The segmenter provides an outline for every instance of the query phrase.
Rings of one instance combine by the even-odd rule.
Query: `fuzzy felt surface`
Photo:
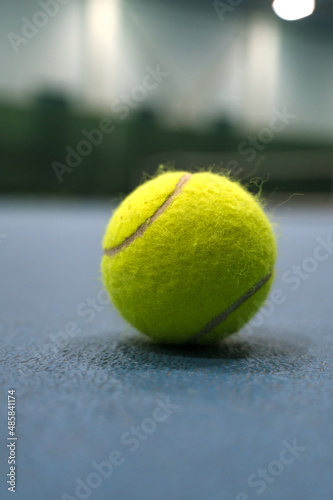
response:
[[[146,182],[140,186],[123,200],[121,207],[115,211],[108,225],[103,242],[103,249],[116,246],[136,232],[137,228],[150,218],[173,192],[177,183],[185,172],[173,172],[156,178],[153,182]]]
[[[272,227],[262,208],[255,198],[238,184],[223,176],[206,172],[193,174],[172,202],[146,230],[142,237],[138,237],[128,246],[112,257],[105,255],[102,260],[102,272],[105,285],[113,302],[125,319],[140,331],[159,341],[174,343],[184,343],[203,329],[210,321],[228,308],[271,272],[273,277],[209,333],[200,338],[200,342],[210,342],[236,331],[254,315],[265,300],[273,280],[276,248]],[[132,234],[147,217],[151,217],[158,208],[176,188],[177,182],[187,173],[181,172],[165,173],[141,186],[126,199],[116,211],[107,229],[103,244],[105,250],[115,246]]]

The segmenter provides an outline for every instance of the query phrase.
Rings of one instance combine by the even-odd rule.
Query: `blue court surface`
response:
[[[112,206],[105,202],[16,200],[4,197],[0,203],[0,257],[1,275],[0,356],[0,495],[1,499],[42,500],[329,500],[333,499],[333,313],[332,302],[333,280],[333,213],[331,204],[306,201],[292,200],[271,212],[271,216],[278,223],[279,251],[276,280],[270,298],[260,314],[241,332],[215,347],[168,347],[155,344],[126,325],[107,301],[100,282],[101,240]],[[16,495],[7,490],[8,456],[7,405],[8,390],[16,390]]]

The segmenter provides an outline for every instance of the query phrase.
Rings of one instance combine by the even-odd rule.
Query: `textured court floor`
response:
[[[279,256],[274,293],[262,312],[241,334],[215,348],[174,348],[155,345],[125,325],[105,300],[99,279],[100,241],[110,213],[107,203],[64,201],[43,202],[2,199],[0,203],[0,300],[0,499],[35,500],[78,499],[109,500],[331,500],[333,496],[333,207],[328,205],[287,204],[275,211],[274,218],[279,224]],[[7,493],[7,389],[16,389],[17,421],[17,494]]]

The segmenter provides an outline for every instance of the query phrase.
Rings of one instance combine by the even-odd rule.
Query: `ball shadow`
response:
[[[246,338],[236,334],[213,345],[172,345],[155,343],[137,332],[129,333],[105,332],[92,337],[76,338],[62,353],[64,357],[79,365],[83,364],[89,369],[101,369],[107,373],[112,373],[122,377],[140,375],[144,373],[158,374],[176,371],[201,370],[227,373],[249,373],[254,371],[258,373],[272,373],[282,370],[288,373],[303,370],[305,356],[309,357],[309,347],[303,338],[301,343],[298,336],[288,340],[287,332],[279,331],[261,331],[256,335]]]
[[[251,344],[237,339],[232,339],[222,340],[211,345],[189,344],[180,345],[160,343],[143,339],[137,339],[136,344],[137,348],[159,355],[170,356],[174,358],[200,359],[207,360],[232,359],[234,360],[247,358],[252,352]],[[128,343],[124,341],[123,343],[124,347]]]
[[[307,351],[307,346],[293,343],[285,339],[283,332],[278,332],[273,336],[270,330],[265,338],[265,332],[261,332],[261,336],[255,336],[245,339],[236,335],[210,346],[198,345],[176,345],[160,344],[152,341],[139,334],[112,336],[110,340],[98,338],[99,346],[95,345],[95,351],[94,360],[100,365],[115,365],[122,368],[140,370],[148,369],[161,370],[165,368],[172,369],[205,369],[250,370],[256,365],[256,370],[269,371],[279,366],[293,366],[294,370],[302,361],[303,357]]]

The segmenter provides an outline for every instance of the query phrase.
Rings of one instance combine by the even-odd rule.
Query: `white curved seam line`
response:
[[[230,306],[225,310],[221,313],[208,322],[202,329],[191,337],[188,341],[189,343],[195,342],[199,339],[208,334],[221,323],[226,320],[228,316],[247,300],[252,296],[267,282],[268,282],[272,275],[272,271],[262,279],[253,287],[245,293]]]
[[[181,192],[185,184],[189,181],[192,176],[191,174],[184,174],[180,179],[176,185],[175,190],[171,194],[157,210],[154,214],[138,227],[135,233],[128,237],[120,244],[112,248],[108,249],[104,249],[105,255],[112,257],[121,251],[126,248],[138,238],[143,236],[146,231],[156,220],[168,207],[172,202]]]

